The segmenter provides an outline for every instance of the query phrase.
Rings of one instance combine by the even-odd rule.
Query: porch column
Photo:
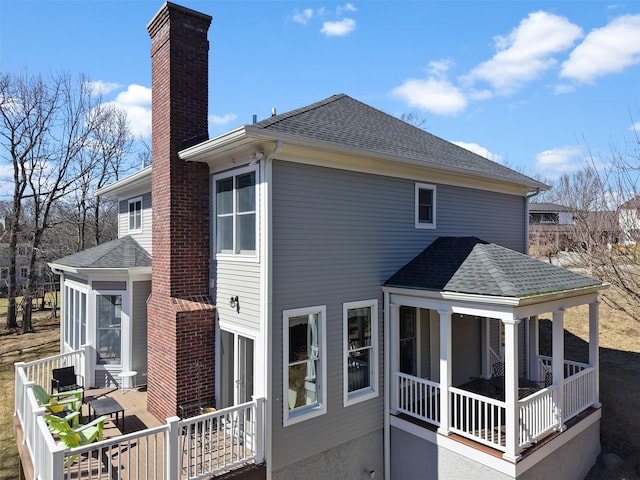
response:
[[[558,413],[557,419],[558,425],[557,430],[562,431],[566,428],[564,425],[564,329],[563,325],[564,313],[564,309],[553,312],[552,325],[552,367],[553,383],[557,390],[557,402],[556,409]]]
[[[440,319],[440,424],[438,432],[448,436],[450,423],[449,414],[449,394],[448,390],[452,383],[451,352],[451,334],[452,330],[451,319],[451,312],[443,311],[439,311]]]
[[[539,378],[538,355],[539,357],[539,324],[537,315],[528,318],[527,324],[528,340],[528,378],[535,381],[542,381],[543,379]]]
[[[390,409],[391,413],[397,413],[399,388],[398,376],[397,374],[399,370],[399,352],[400,348],[399,339],[399,313],[400,305],[396,304],[391,304],[389,310],[390,318],[389,325],[390,337],[388,343],[390,346],[389,366],[390,378]]]
[[[518,394],[518,326],[520,319],[503,320],[505,335],[505,404],[506,416],[505,420],[506,434],[506,451],[503,455],[504,458],[515,463],[520,458],[519,437],[519,417]]]
[[[490,319],[486,317],[482,317],[481,320],[481,376],[485,379],[489,379],[491,376],[490,367],[491,369],[490,334]]]
[[[596,301],[589,304],[589,364],[594,370],[594,408],[599,408],[601,405],[599,401],[599,307],[600,301]]]

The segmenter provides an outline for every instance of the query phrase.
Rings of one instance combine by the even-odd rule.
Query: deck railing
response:
[[[588,368],[590,366],[584,363],[566,360],[564,362],[564,374],[565,378],[570,377]],[[546,374],[552,370],[552,357],[541,355],[538,356],[539,362],[539,372],[538,374],[540,379],[544,379]]]
[[[595,385],[595,370],[592,366],[577,372],[566,379],[564,386],[564,403],[563,420],[566,421],[576,416],[596,402],[595,394],[596,390]]]
[[[487,397],[450,386],[450,430],[460,435],[502,451],[506,451],[505,445],[506,435],[504,428],[506,421],[506,406],[505,402]]]
[[[395,408],[398,412],[404,413],[437,426],[440,424],[440,388],[439,383],[397,372],[395,376],[395,390],[397,393],[397,404]]]
[[[537,440],[556,428],[560,425],[560,413],[557,407],[558,387],[547,387],[519,401],[519,446],[523,448],[529,446]]]
[[[178,417],[167,418],[166,425],[111,438],[85,446],[72,449],[57,445],[44,419],[47,410],[39,406],[32,390],[33,378],[43,381],[51,377],[45,370],[59,364],[57,356],[52,359],[16,364],[16,414],[20,420],[23,432],[23,442],[28,449],[33,465],[35,477],[56,480],[70,480],[84,478],[99,480],[116,478],[178,480],[184,480],[209,477],[247,463],[262,463],[264,459],[264,446],[265,398],[259,398],[250,402],[183,420]]]

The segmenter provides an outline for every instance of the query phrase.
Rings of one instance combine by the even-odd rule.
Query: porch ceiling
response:
[[[539,260],[501,246],[484,241],[475,237],[439,237],[423,251],[386,281],[384,286],[391,287],[505,297],[514,297],[518,298],[591,287],[604,286],[603,282]]]

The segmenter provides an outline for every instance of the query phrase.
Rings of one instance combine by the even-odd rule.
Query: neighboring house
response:
[[[529,237],[530,247],[536,252],[543,254],[559,250],[565,250],[573,247],[575,242],[574,238],[575,232],[573,213],[570,208],[560,205],[549,203],[530,203],[529,208]]]
[[[120,204],[120,239],[51,263],[63,282],[62,351],[71,351],[86,343],[96,352],[90,382],[94,385],[117,385],[121,371],[137,370],[137,383],[147,383],[148,409],[159,418],[173,417],[202,394],[219,409],[255,398],[265,398],[266,421],[251,447],[263,453],[265,478],[383,478],[397,480],[421,478],[583,478],[599,453],[598,334],[598,293],[603,283],[527,257],[527,195],[547,186],[434,136],[343,94],[206,139],[208,100],[208,28],[212,17],[166,2],[148,26],[152,40],[153,166],[101,190],[99,194],[116,197]],[[588,304],[589,359],[583,364],[564,357],[563,312]],[[541,346],[538,318],[545,313],[553,317],[553,343]],[[206,377],[195,389],[194,366]]]
[[[621,205],[618,209],[618,222],[620,230],[621,243],[629,245],[636,244],[640,236],[640,196],[636,196]]]

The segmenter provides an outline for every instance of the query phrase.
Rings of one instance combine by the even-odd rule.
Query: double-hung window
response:
[[[417,183],[415,185],[415,228],[430,229],[436,228],[436,186],[434,185]]]
[[[345,406],[369,399],[377,396],[377,306],[377,299],[368,301],[347,303],[343,304],[344,369],[343,370],[344,386],[344,402]]]
[[[128,201],[128,209],[129,227],[128,229],[129,233],[138,233],[142,232],[142,198],[138,197]]]
[[[284,427],[326,413],[327,394],[326,389],[326,329],[325,325],[326,313],[326,306],[319,306],[307,308],[283,311],[283,336],[284,364],[283,373],[284,383],[283,401]]]
[[[122,322],[122,295],[96,295],[96,315],[97,343],[96,347],[98,364],[121,364],[121,344]]]
[[[253,168],[251,171],[244,170],[230,176],[214,178],[215,188],[216,242],[216,254],[240,256],[256,256],[257,215],[256,172]]]

